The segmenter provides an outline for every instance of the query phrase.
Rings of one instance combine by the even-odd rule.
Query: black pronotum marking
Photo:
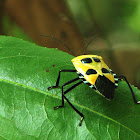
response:
[[[90,58],[85,58],[80,61],[83,63],[91,63],[92,61],[92,59]]]
[[[102,72],[105,73],[110,73],[106,68],[102,68]]]
[[[88,69],[86,72],[87,75],[93,74],[97,74],[96,70],[92,69]]]
[[[100,59],[92,57],[94,58],[92,59],[96,62],[101,62]]]

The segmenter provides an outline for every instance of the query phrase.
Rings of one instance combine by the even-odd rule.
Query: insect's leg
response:
[[[123,75],[119,76],[115,75],[116,78],[122,79],[126,81],[127,85],[128,85],[130,90],[132,94],[133,99],[136,104],[140,104],[140,101],[137,101],[136,96],[135,98],[134,90],[133,92],[132,88],[129,83],[125,76],[121,76]]]
[[[63,96],[70,105],[81,117],[81,119],[79,123],[79,126],[81,126],[84,119],[84,115],[72,105],[70,101],[66,98],[65,94],[63,92]],[[82,82],[82,81],[78,83],[78,85],[84,82]]]
[[[76,78],[71,80],[62,85],[61,89],[62,87],[62,105],[54,107],[54,109],[58,109],[59,108],[64,107],[64,100],[63,93],[66,94],[66,93],[74,88],[80,84],[77,85],[77,84],[74,85],[70,88],[64,92],[63,88],[65,88],[63,87],[75,81],[79,80],[79,77]],[[81,81],[80,80],[80,82],[81,82]]]
[[[76,70],[64,69],[62,70],[60,70],[58,76],[56,83],[56,84],[57,85],[53,86],[47,88],[48,90],[53,88],[57,88],[59,86],[60,76],[61,72],[76,72]]]
[[[84,82],[82,81],[81,81],[77,83],[68,89],[64,92],[63,89],[64,86],[68,84],[64,84],[62,87],[62,105],[60,106],[55,107],[55,109],[62,107],[64,107],[64,97],[66,100],[75,111],[81,116],[81,120],[80,121],[79,126],[81,126],[84,119],[84,115],[72,105],[70,101],[66,98],[65,94],[69,92],[69,91],[73,89],[82,83]]]

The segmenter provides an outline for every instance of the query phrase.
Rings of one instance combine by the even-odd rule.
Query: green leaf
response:
[[[74,89],[66,95],[67,97],[76,108],[84,114],[85,118],[81,127],[77,126],[80,120],[80,116],[71,108],[67,102],[65,102],[65,107],[54,111],[53,107],[61,104],[61,88],[49,90],[48,92],[47,87],[55,85],[59,70],[64,69],[74,69],[74,68],[71,62],[72,56],[60,51],[56,49],[52,49],[44,48],[22,40],[11,37],[0,36],[0,41],[0,111],[0,139],[17,140],[35,140],[33,139],[42,140],[55,140],[53,139],[62,140],[97,140],[116,140],[120,139],[127,140],[140,140],[140,105],[134,104],[131,93],[127,85],[124,81],[120,82],[118,87],[115,93],[115,97],[112,101],[108,101],[93,90],[89,88],[86,84],[82,84]],[[62,84],[77,76],[75,73],[63,73],[60,84]],[[140,99],[140,92],[137,88],[133,87],[133,89],[138,99]]]

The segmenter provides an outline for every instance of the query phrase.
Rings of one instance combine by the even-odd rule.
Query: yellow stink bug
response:
[[[67,93],[79,85],[83,83],[87,84],[91,88],[98,91],[101,95],[110,100],[114,98],[115,87],[116,88],[118,87],[118,83],[121,79],[125,80],[132,94],[133,99],[136,104],[139,104],[140,102],[140,101],[137,101],[134,93],[130,85],[125,76],[119,76],[117,75],[106,65],[101,56],[93,55],[82,55],[76,57],[71,60],[75,68],[75,70],[67,69],[60,70],[58,76],[55,86],[48,87],[48,90],[52,88],[57,88],[59,85],[60,78],[60,74],[63,72],[76,72],[78,75],[78,77],[67,82],[62,85],[62,104],[59,106],[54,107],[54,109],[58,109],[59,108],[64,107],[64,99],[68,102],[73,109],[81,116],[81,119],[79,125],[81,126],[84,116],[80,111],[75,108],[67,98],[65,95]],[[65,91],[63,89],[65,86],[77,80],[81,80],[80,81]],[[56,39],[62,43],[69,49],[64,43],[57,39],[58,38],[52,37],[55,39]]]

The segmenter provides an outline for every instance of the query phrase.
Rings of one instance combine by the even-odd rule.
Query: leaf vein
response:
[[[138,133],[132,130],[126,126],[122,124],[111,118],[109,118],[109,117],[104,115],[89,108],[79,104],[71,101],[71,103],[73,103],[75,105],[85,109],[91,112],[96,113],[96,114],[105,118],[123,127],[127,129],[137,135],[140,136]],[[20,83],[15,82],[6,80],[4,79],[0,79],[0,81],[12,84],[17,86],[21,86],[28,89],[41,93],[47,95],[61,100],[61,98],[55,95],[53,95],[47,92],[41,90],[35,89],[37,88],[30,87],[26,85],[24,85]]]

